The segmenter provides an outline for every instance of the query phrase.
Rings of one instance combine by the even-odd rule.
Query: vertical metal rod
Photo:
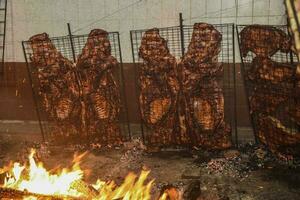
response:
[[[259,141],[257,137],[257,131],[256,126],[255,126],[253,117],[250,113],[250,106],[248,89],[245,87],[247,87],[245,77],[244,77],[246,73],[244,67],[245,69],[245,65],[242,54],[241,53],[241,43],[239,33],[239,27],[244,25],[238,25],[236,26],[236,30],[237,36],[239,49],[241,62],[240,68],[241,72],[242,79],[244,87],[244,91],[246,95],[247,99],[247,103],[248,111],[250,119],[251,124],[253,129],[255,141],[258,145]]]
[[[237,20],[238,16],[238,12],[239,0],[235,0],[235,23],[239,22]]]
[[[5,4],[4,17],[4,25],[3,34],[3,38],[2,49],[3,47],[2,56],[1,65],[2,65],[0,69],[0,74],[3,74],[4,72],[4,63],[5,49],[5,45],[6,31],[6,27],[7,11],[7,0],[5,0]]]
[[[82,82],[81,82],[82,80],[80,75],[76,69],[73,69],[73,73],[75,74],[75,78],[79,89],[80,102],[83,106],[84,98],[82,95],[83,91],[82,90],[83,86],[82,88]],[[76,56],[74,46],[73,35],[72,35],[70,23],[67,23],[68,28],[69,38],[71,46],[72,54],[74,64],[75,66],[76,60]],[[82,134],[85,134],[90,135],[88,130],[87,129],[86,127],[84,131],[87,132]],[[86,119],[84,118],[83,120],[85,121]],[[77,134],[81,134],[83,133],[79,133]]]
[[[72,34],[71,30],[70,23],[67,23],[69,36],[70,40],[71,47],[74,64],[76,61],[75,51],[74,47]]]
[[[289,32],[290,22],[289,17],[288,10],[286,9],[287,21],[287,27],[286,27],[288,35],[292,40],[293,38],[293,33],[291,28]],[[289,53],[290,59],[291,64],[292,64],[294,63],[293,58],[293,53],[291,49]],[[297,17],[298,20],[297,16],[295,16],[295,17],[295,21]],[[286,8],[287,8],[287,1],[286,3]],[[293,3],[291,2],[290,2],[291,4]]]
[[[233,104],[234,110],[234,124],[235,138],[236,148],[238,145],[238,141],[237,124],[237,103],[236,105],[237,99],[237,95],[236,76],[236,72],[235,55],[235,26],[236,25],[232,24],[232,37],[233,59],[233,82],[234,86],[233,87],[234,97],[233,101],[234,105]]]
[[[140,125],[142,136],[143,143],[146,143],[145,138],[144,128],[142,116],[141,106],[139,102],[139,96],[140,90],[138,77],[138,68],[136,68],[140,65],[136,63],[135,56],[133,40],[133,33],[134,32],[130,31],[130,36],[131,44],[132,54],[134,65],[134,74],[136,89],[136,98],[139,111],[139,115]]]
[[[287,25],[286,29],[287,27],[287,33],[288,35],[292,40],[293,34],[291,34],[290,30],[289,32],[290,21],[288,17],[287,18]],[[289,53],[291,65],[292,64],[294,63],[293,58],[293,52],[291,51]],[[287,13],[286,13],[287,15],[289,14]]]
[[[220,15],[220,24],[222,24],[222,20],[223,16],[222,17],[223,5],[223,0],[221,0],[221,4]]]
[[[181,45],[181,52],[183,57],[184,55],[185,50],[184,43],[184,37],[183,24],[183,20],[182,13],[179,13],[180,30]]]
[[[268,18],[267,16],[268,21],[268,25],[270,25],[270,12],[271,0],[268,0]]]
[[[254,22],[254,0],[252,0],[252,25]]]
[[[128,108],[127,97],[126,99],[125,84],[124,73],[122,57],[122,53],[121,49],[120,38],[119,33],[117,33],[118,41],[118,45],[120,58],[121,74],[122,90],[124,103],[125,105],[125,111],[127,127],[129,136],[129,140],[131,140],[132,134],[131,136],[131,131],[129,121]]]
[[[43,142],[45,142],[45,136],[44,131],[42,126],[40,113],[38,107],[37,99],[37,95],[34,90],[33,82],[32,78],[31,74],[32,75],[27,58],[25,47],[24,41],[22,41],[22,46],[25,59],[26,63],[27,70],[29,79],[29,83],[32,89],[32,93],[35,106],[38,119],[39,125],[41,131],[42,137]]]

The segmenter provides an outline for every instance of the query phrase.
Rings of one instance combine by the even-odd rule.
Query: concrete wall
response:
[[[161,27],[178,25],[178,13],[182,12],[185,19],[184,24],[191,24],[201,21],[212,23],[222,23],[233,22],[239,24],[250,24],[254,23],[269,24],[286,24],[285,9],[282,0],[8,0],[7,44],[6,49],[6,62],[24,62],[24,58],[21,46],[21,41],[26,40],[31,36],[38,33],[46,32],[53,36],[67,35],[67,28],[66,23],[70,22],[74,32],[80,34],[87,33],[94,28],[102,28],[111,31],[119,31],[121,35],[122,49],[125,62],[132,62],[130,46],[129,31],[135,29],[142,29],[156,27]]]

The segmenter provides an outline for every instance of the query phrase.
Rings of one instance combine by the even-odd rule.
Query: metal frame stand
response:
[[[116,76],[116,81],[119,83],[121,103],[121,108],[120,115],[118,120],[121,133],[126,140],[129,140],[131,137],[131,132],[128,119],[128,109],[127,100],[125,96],[124,75],[120,41],[119,32],[110,32],[108,36],[111,46],[111,54],[117,59],[118,63],[118,69],[113,72]],[[22,43],[24,55],[27,66],[28,74],[29,72],[30,83],[32,87],[33,97],[35,104],[40,127],[42,135],[44,141],[49,139],[50,134],[51,136],[51,124],[56,123],[51,121],[44,109],[42,108],[38,90],[38,80],[36,70],[31,62],[32,49],[29,41],[23,41]],[[76,63],[76,57],[81,54],[81,51],[85,45],[87,40],[88,36],[87,34],[81,35],[73,35],[71,31],[71,27],[68,23],[68,36],[56,37],[50,38],[52,43],[53,43],[58,51],[66,58],[73,61],[73,63]],[[79,76],[77,75],[76,81],[80,88],[80,80],[78,80]]]
[[[238,141],[236,115],[236,79],[235,62],[234,29],[234,24],[215,24],[214,26],[217,30],[221,32],[223,38],[221,46],[221,52],[218,57],[219,62],[224,65],[224,73],[223,78],[226,79],[223,85],[225,101],[225,106],[227,110],[225,111],[226,119],[231,125],[232,140],[235,145],[238,145]],[[183,18],[181,12],[179,15],[179,26],[159,28],[159,32],[160,36],[164,38],[168,43],[168,48],[171,54],[178,59],[182,57],[185,53],[190,41],[192,34],[193,29],[193,25],[183,25]],[[137,91],[140,91],[140,87],[138,82],[139,76],[139,67],[142,61],[139,55],[139,49],[141,42],[142,37],[147,30],[148,29],[142,30],[134,30],[130,31],[130,35],[132,51],[133,61],[135,65],[135,76],[137,88],[136,87]],[[147,143],[146,136],[149,134],[147,129],[144,125],[142,118],[140,105],[139,104],[140,114],[140,119],[142,136],[146,145]],[[138,95],[136,98],[139,99]],[[139,92],[136,93],[139,95]]]

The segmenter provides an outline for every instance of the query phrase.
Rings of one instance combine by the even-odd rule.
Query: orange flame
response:
[[[79,197],[83,195],[76,190],[72,189],[72,183],[83,178],[83,173],[77,164],[73,165],[72,170],[64,169],[58,174],[51,174],[44,168],[42,163],[36,163],[33,157],[36,151],[32,150],[29,156],[29,169],[19,163],[14,163],[13,167],[9,173],[7,173],[3,187],[40,194],[51,195],[66,195],[70,196]]]
[[[16,162],[7,171],[7,167],[0,169],[0,171],[6,171],[6,177],[2,188],[9,188],[21,191],[26,191],[37,194],[54,196],[69,197],[77,197],[85,199],[98,200],[111,200],[115,199],[134,200],[150,200],[151,198],[150,192],[154,182],[154,180],[149,181],[146,185],[145,183],[150,171],[142,171],[139,177],[133,173],[129,173],[121,186],[116,186],[115,182],[106,182],[99,180],[94,184],[92,184],[93,192],[82,188],[84,184],[78,184],[79,182],[83,182],[83,172],[79,166],[80,160],[85,154],[76,157],[73,161],[73,165],[71,169],[63,168],[60,172],[53,174],[48,171],[44,168],[42,163],[36,163],[34,156],[35,152],[33,149],[29,156],[29,167]],[[36,200],[36,197],[27,197],[23,200]],[[167,200],[167,195],[164,194],[159,200]]]

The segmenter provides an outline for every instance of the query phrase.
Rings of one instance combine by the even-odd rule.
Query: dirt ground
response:
[[[214,200],[300,200],[300,165],[299,161],[295,160],[287,162],[278,160],[262,147],[250,144],[243,145],[236,150],[234,149],[223,151],[207,151],[199,149],[182,150],[174,149],[165,149],[158,152],[148,149],[137,139],[132,142],[128,142],[124,146],[115,148],[109,148],[83,147],[79,145],[56,146],[45,143],[36,142],[34,136],[30,139],[25,140],[24,138],[6,134],[0,134],[0,167],[8,164],[10,160],[17,161],[25,161],[31,148],[37,149],[37,158],[44,163],[46,168],[51,169],[58,166],[65,167],[69,167],[73,158],[75,152],[83,152],[89,148],[88,154],[82,160],[81,167],[86,173],[85,179],[88,183],[92,183],[99,178],[102,180],[113,180],[120,184],[129,172],[134,172],[138,174],[141,170],[146,168],[151,170],[149,179],[155,179],[155,184],[153,188],[153,193],[158,194],[162,189],[171,185],[177,188],[185,199],[192,200],[201,194],[201,199]]]

